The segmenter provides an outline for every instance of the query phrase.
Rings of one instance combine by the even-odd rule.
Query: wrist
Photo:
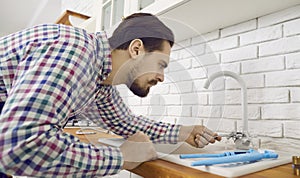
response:
[[[189,136],[190,135],[193,128],[193,126],[180,126],[178,140],[179,142],[183,142],[187,140]]]

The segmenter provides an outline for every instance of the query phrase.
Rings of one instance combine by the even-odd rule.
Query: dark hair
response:
[[[173,46],[174,42],[174,36],[171,30],[165,25],[155,16],[151,14],[147,13],[135,13],[131,15],[123,19],[123,20],[116,29],[113,33],[112,37],[108,39],[112,49],[118,49],[127,50],[132,40],[136,39],[140,39],[143,41],[144,47],[147,52],[151,52],[155,50],[162,50],[162,45],[164,41],[168,41],[171,47]]]

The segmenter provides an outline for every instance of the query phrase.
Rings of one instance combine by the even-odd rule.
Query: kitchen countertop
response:
[[[216,175],[201,171],[173,163],[159,159],[152,161],[146,162],[142,164],[136,168],[129,171],[146,178],[165,177],[180,178],[184,177],[191,178],[217,178],[222,177]],[[257,172],[240,177],[243,178],[277,178],[275,177],[282,178],[298,178],[293,173],[292,167],[291,163],[269,169]],[[98,141],[99,138],[117,137],[119,136],[98,132],[96,134],[88,135],[77,135],[75,132],[81,128],[76,127],[72,128],[65,128],[64,131],[73,135],[79,138],[82,142],[95,144],[99,144]]]

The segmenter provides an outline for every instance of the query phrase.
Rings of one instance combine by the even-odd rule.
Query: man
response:
[[[122,169],[133,169],[143,162],[157,158],[152,142],[163,143],[175,143],[184,141],[196,147],[201,147],[215,142],[216,134],[203,126],[188,127],[152,121],[142,116],[135,116],[124,104],[114,85],[126,84],[134,94],[143,97],[148,94],[150,87],[164,80],[163,70],[168,65],[170,52],[174,39],[172,32],[157,18],[150,14],[139,13],[129,16],[117,27],[111,38],[107,39],[105,32],[90,34],[81,29],[62,25],[40,25],[0,38],[0,57],[1,61],[0,70],[0,99],[2,107],[0,122],[0,171],[7,174],[40,177],[89,177],[116,174]],[[120,148],[116,148],[103,146],[99,147],[79,142],[77,138],[61,131],[70,117],[82,117],[88,118],[100,126],[107,129],[128,139]]]

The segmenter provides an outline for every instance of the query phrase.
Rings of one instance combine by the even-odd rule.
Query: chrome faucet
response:
[[[242,111],[243,131],[241,132],[234,131],[227,135],[227,139],[232,138],[234,141],[237,149],[249,149],[250,144],[251,142],[248,131],[248,119],[247,100],[247,90],[246,85],[244,81],[240,76],[233,72],[227,71],[222,71],[213,74],[210,76],[209,76],[204,85],[204,88],[208,89],[208,88],[212,81],[219,77],[224,76],[229,76],[237,80],[241,87],[242,103]]]

